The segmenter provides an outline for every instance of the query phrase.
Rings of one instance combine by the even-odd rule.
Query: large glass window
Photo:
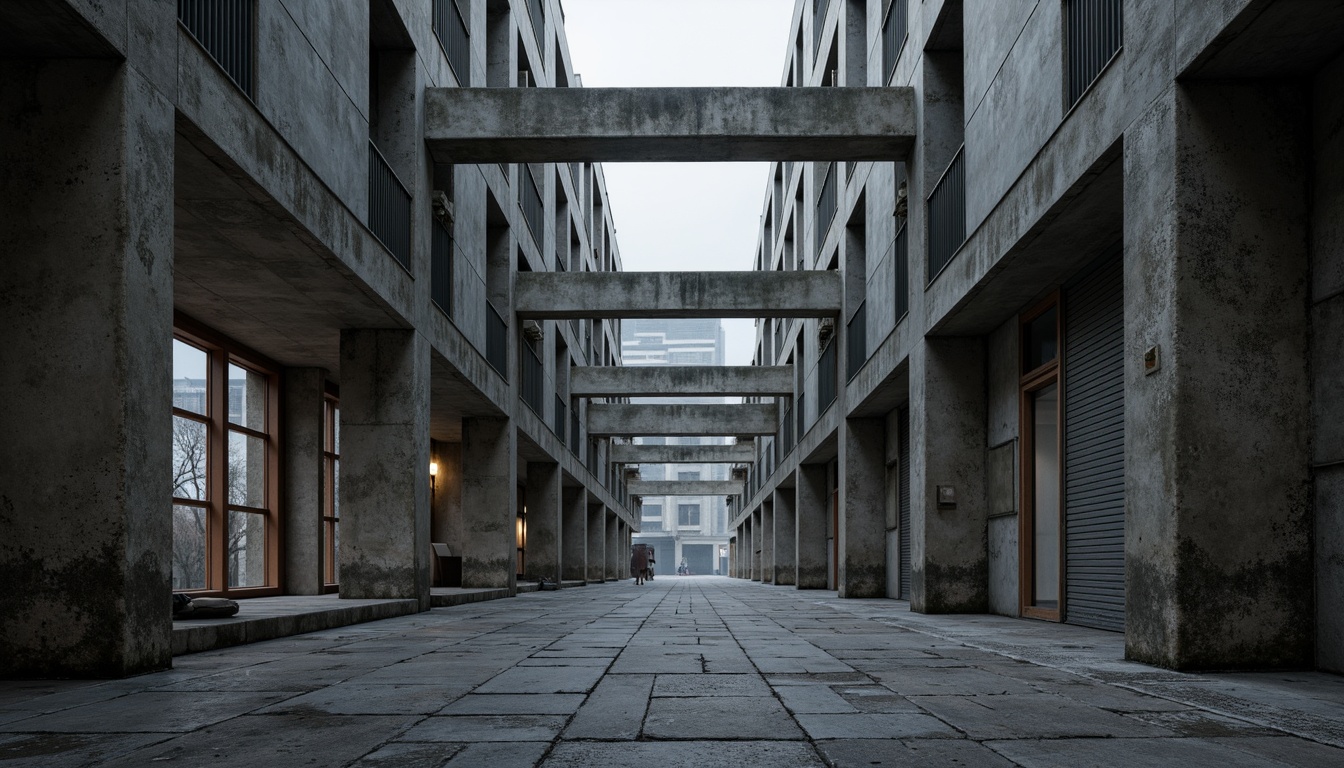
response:
[[[701,507],[697,504],[682,504],[678,506],[678,527],[699,527],[701,523]]]
[[[255,359],[206,334],[179,331],[174,337],[172,396],[173,538],[172,577],[173,589],[224,594],[235,590],[276,591],[278,587],[276,498],[278,494],[275,443],[278,422],[275,373]]]
[[[1019,326],[1021,342],[1021,485],[1022,493],[1019,519],[1021,608],[1023,615],[1057,621],[1061,615],[1061,553],[1062,531],[1061,476],[1062,458],[1060,430],[1061,392],[1059,385],[1059,314],[1057,297],[1053,296],[1022,315]]]
[[[324,459],[323,486],[323,571],[325,585],[333,587],[339,583],[339,470],[340,452],[339,403],[335,396],[327,394],[324,404],[324,438],[323,455]]]

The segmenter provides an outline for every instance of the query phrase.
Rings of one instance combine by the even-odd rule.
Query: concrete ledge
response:
[[[701,87],[689,88],[427,88],[425,142],[439,162],[475,164],[531,162],[672,162],[893,160],[905,156],[914,140],[916,121],[913,89],[906,87],[789,88],[785,87]]]
[[[692,396],[793,396],[794,381],[793,366],[581,366],[571,370],[570,395],[574,397],[619,397],[687,395]]]
[[[826,317],[840,314],[843,288],[838,270],[807,270],[797,271],[632,272],[523,272],[514,274],[515,310],[519,317],[541,319],[596,318],[715,318]]]
[[[668,481],[648,480],[637,480],[627,482],[627,489],[630,494],[653,497],[658,496],[719,496],[742,495],[745,488],[745,482],[726,480],[722,481],[708,480],[672,480]]]
[[[411,614],[419,612],[419,603],[415,600],[344,600],[335,595],[317,596],[289,596],[240,600],[240,613],[229,619],[174,620],[172,636],[173,656],[256,642]]]
[[[593,436],[717,436],[774,435],[778,429],[778,405],[773,403],[739,404],[603,404],[595,403],[589,405],[587,417],[588,435]]]
[[[748,443],[727,445],[646,445],[614,444],[609,447],[609,459],[614,463],[621,464],[720,463],[749,463],[755,461],[756,453],[753,446]]]

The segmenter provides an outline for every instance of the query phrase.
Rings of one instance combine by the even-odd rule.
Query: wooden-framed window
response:
[[[339,580],[339,487],[340,451],[339,397],[329,390],[324,397],[323,480],[322,528],[323,534],[323,572],[324,590],[328,592],[337,591]]]
[[[277,440],[279,381],[275,366],[260,356],[180,317],[174,331],[172,396],[173,530],[172,582],[174,590],[245,597],[279,593],[280,528],[278,511],[279,481]]]
[[[1020,604],[1022,615],[1059,622],[1063,614],[1063,585],[1064,581],[1062,479],[1063,454],[1062,427],[1062,387],[1060,362],[1061,318],[1059,297],[1056,292],[1021,316],[1019,328],[1021,369],[1020,392],[1021,469],[1019,530]]]

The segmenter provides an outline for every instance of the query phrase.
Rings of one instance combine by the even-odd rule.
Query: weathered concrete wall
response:
[[[774,584],[775,570],[775,523],[772,503],[763,504],[760,511],[761,526],[760,531],[761,571],[760,580],[764,583]]]
[[[826,466],[819,464],[803,464],[798,466],[796,486],[797,564],[796,576],[798,589],[826,589],[828,578],[826,541],[826,507],[828,500],[826,485]]]
[[[608,580],[620,580],[629,577],[629,564],[630,548],[624,543],[625,537],[625,524],[615,513],[605,509],[606,515],[605,575]]]
[[[520,317],[547,319],[592,318],[708,318],[823,317],[839,314],[842,300],[839,274],[833,271],[769,272],[715,272],[613,272],[519,273],[514,276],[515,309]]]
[[[796,493],[795,489],[784,489],[773,492],[773,515],[774,569],[773,580],[776,585],[797,585],[797,542]]]
[[[562,493],[562,532],[561,553],[562,563],[561,572],[563,580],[587,581],[588,538],[587,523],[588,523],[586,490],[581,487],[566,487]]]
[[[1314,152],[1312,231],[1312,290],[1313,462],[1315,469],[1315,564],[1316,570],[1317,664],[1324,669],[1344,672],[1344,614],[1338,607],[1344,604],[1344,356],[1338,353],[1344,346],[1344,176],[1335,171],[1344,167],[1344,104],[1337,96],[1344,88],[1344,57],[1340,57],[1317,76],[1313,92]]]
[[[586,580],[590,583],[600,583],[606,581],[606,547],[607,537],[606,532],[607,518],[605,509],[601,504],[591,505],[587,506],[588,521],[587,526],[587,542]]]
[[[526,560],[527,575],[541,577],[558,583],[562,577],[562,503],[561,472],[559,464],[548,462],[528,462],[525,492],[527,529]]]
[[[1018,318],[1013,316],[987,338],[987,440],[988,446],[986,488],[989,520],[988,527],[989,611],[1015,617],[1020,611],[1019,576],[1018,459],[1020,367]]]
[[[987,512],[985,502],[985,387],[984,344],[982,339],[926,338],[911,357],[911,448],[912,610],[928,613],[983,612],[988,608]],[[952,486],[956,496],[955,508],[939,508],[937,486]]]
[[[915,133],[913,92],[907,88],[839,88],[826,90],[793,88],[716,87],[712,88],[613,88],[579,89],[515,88],[431,89],[427,94],[426,141],[439,161],[456,163],[622,161],[872,160],[898,157],[908,150]]]
[[[463,420],[462,455],[463,459],[462,506],[464,519],[463,542],[463,587],[515,588],[517,562],[515,528],[517,504],[517,432],[510,419],[469,418]]]
[[[431,461],[437,462],[438,474],[432,486],[431,515],[431,541],[448,544],[454,556],[462,556],[464,521],[462,505],[462,485],[463,471],[462,444],[458,442],[431,441]]]
[[[587,431],[590,436],[712,436],[738,435],[772,435],[778,430],[778,405],[774,403],[738,404],[606,404],[592,403],[587,408]]]
[[[1284,84],[1189,83],[1172,88],[1125,137],[1126,503],[1127,656],[1175,668],[1302,666],[1312,661],[1310,417],[1307,317],[1299,310],[1308,300],[1308,210],[1309,96],[1305,89]],[[1142,372],[1143,351],[1159,346],[1162,368],[1150,376]]]
[[[690,446],[615,444],[610,446],[610,458],[613,463],[622,464],[694,464],[745,463],[753,461],[757,456],[751,443],[742,444]]]
[[[0,391],[6,404],[0,420],[0,540],[0,676],[116,677],[170,666],[171,510],[170,402],[164,389],[171,376],[173,180],[173,106],[134,68],[110,61],[26,62],[0,62],[0,168],[0,328]]]
[[[793,394],[793,370],[790,366],[656,366],[625,367],[615,366],[598,367],[586,366],[573,368],[569,391],[572,396],[604,397],[733,396],[788,396]]]
[[[341,469],[338,492],[341,506],[340,569],[340,595],[349,598],[413,598],[429,609],[430,569],[429,396],[430,384],[428,344],[424,337],[412,330],[346,330],[341,332]]]
[[[283,449],[283,512],[285,589],[289,594],[308,595],[322,594],[324,585],[323,506],[326,477],[324,456],[325,394],[326,370],[316,368],[290,368],[284,372],[283,406],[285,416],[280,444]]]
[[[840,555],[838,592],[840,597],[869,598],[886,596],[885,459],[885,425],[882,419],[845,419],[841,427],[842,436],[839,456],[840,490],[839,551]]]

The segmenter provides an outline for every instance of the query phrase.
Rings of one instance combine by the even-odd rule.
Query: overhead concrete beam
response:
[[[788,88],[784,87],[704,87],[694,88],[431,88],[426,91],[426,142],[438,162],[473,164],[535,162],[623,162],[830,161],[893,160],[905,156],[912,144],[916,125],[913,90],[907,87]]]
[[[604,404],[594,403],[588,406],[588,434],[594,437],[617,436],[711,436],[774,435],[778,428],[778,409],[776,404]]]
[[[750,463],[756,459],[754,447],[749,443],[730,445],[642,445],[612,444],[609,449],[610,461],[617,464],[669,464]]]
[[[724,481],[704,480],[694,481],[631,481],[627,483],[627,489],[630,494],[648,497],[661,496],[720,496],[741,495],[744,490],[744,483],[735,481]]]
[[[599,397],[684,396],[784,396],[793,394],[793,366],[593,366],[573,368],[571,372],[570,391],[571,396]]]
[[[711,318],[822,317],[838,315],[841,307],[843,288],[838,270],[806,270],[800,271],[692,272],[521,272],[514,275],[515,310],[520,317],[542,319],[595,318]]]

